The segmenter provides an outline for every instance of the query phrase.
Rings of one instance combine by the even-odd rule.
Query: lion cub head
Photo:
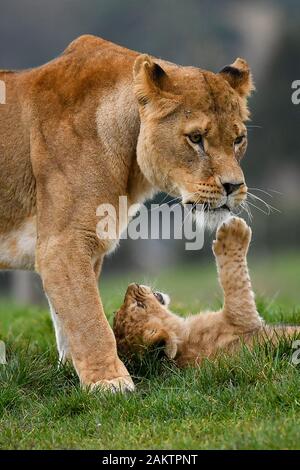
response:
[[[199,204],[204,213],[204,219],[210,223],[214,220],[216,226],[233,209],[239,206],[246,197],[247,189],[240,163],[247,146],[247,130],[244,122],[248,119],[247,98],[253,88],[250,70],[245,60],[239,59],[216,74],[211,72],[192,67],[181,67],[165,62],[156,63],[148,55],[141,55],[136,60],[134,68],[134,89],[139,105],[141,126],[137,149],[138,164],[146,178],[156,187],[170,194],[181,197],[184,203]]]
[[[164,346],[165,353],[170,358],[174,358],[177,352],[177,343],[175,334],[170,331],[168,327],[168,321],[176,322],[178,317],[168,311],[168,307],[170,300],[168,295],[162,293],[153,291],[150,287],[133,283],[128,286],[122,306],[115,314],[113,328],[117,342],[118,352],[124,355],[134,352],[142,352],[152,345],[157,345]]]

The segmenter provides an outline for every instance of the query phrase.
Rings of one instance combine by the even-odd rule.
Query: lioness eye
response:
[[[234,145],[239,145],[244,140],[245,136],[246,135],[240,135],[242,136],[238,136],[234,141]]]
[[[194,144],[203,145],[203,141],[202,136],[200,133],[196,132],[193,133],[188,135],[189,140]]]
[[[143,308],[144,310],[145,306],[142,302],[138,301],[137,300],[137,305],[139,308]]]

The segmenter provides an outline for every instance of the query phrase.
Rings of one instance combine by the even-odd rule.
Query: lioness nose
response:
[[[225,190],[227,196],[228,195],[229,195],[236,191],[240,186],[244,184],[243,182],[235,183],[226,182],[222,184]]]

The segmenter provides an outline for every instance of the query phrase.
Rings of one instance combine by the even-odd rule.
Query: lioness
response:
[[[144,353],[149,346],[162,345],[167,356],[175,361],[179,367],[198,364],[206,357],[214,358],[221,350],[230,353],[235,353],[244,343],[250,347],[260,342],[268,341],[275,346],[283,336],[287,338],[300,334],[300,326],[288,326],[284,325],[276,326],[266,325],[257,312],[252,288],[247,266],[247,253],[251,237],[251,230],[243,219],[236,217],[231,217],[219,227],[213,247],[219,274],[219,279],[224,295],[224,301],[223,308],[217,312],[206,312],[184,318],[176,315],[168,309],[170,300],[168,296],[160,292],[153,292],[150,287],[136,284],[132,284],[128,287],[123,304],[116,314],[114,320],[114,328],[119,354],[126,355],[136,352]]]
[[[91,388],[99,386],[112,390],[132,390],[134,385],[125,367],[118,357],[115,338],[105,316],[98,291],[97,283],[104,255],[115,248],[116,242],[96,236],[97,207],[104,202],[118,207],[118,196],[127,196],[129,204],[141,202],[159,190],[181,197],[183,202],[203,204],[207,222],[218,221],[246,198],[247,191],[240,162],[247,145],[247,132],[244,122],[248,117],[247,98],[253,87],[250,71],[246,62],[240,58],[217,74],[194,67],[183,67],[126,49],[99,38],[87,35],[74,40],[58,58],[40,67],[19,72],[0,71],[0,79],[6,83],[6,104],[0,106],[0,258],[1,268],[34,269],[41,275],[54,323],[60,360],[70,357],[83,385]]]

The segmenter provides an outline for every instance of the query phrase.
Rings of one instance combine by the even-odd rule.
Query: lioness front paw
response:
[[[243,219],[238,217],[231,217],[219,227],[216,234],[216,239],[213,243],[213,251],[216,256],[232,256],[233,254],[238,252],[243,255],[247,254],[248,249],[251,238],[251,229]]]
[[[95,383],[90,386],[90,390],[93,391],[107,391],[113,393],[120,393],[133,392],[135,388],[134,384],[130,376],[126,377],[118,377],[114,379],[108,380],[102,380]]]
[[[96,390],[108,391],[113,393],[120,392],[122,393],[134,391],[134,384],[128,371],[125,366],[119,358],[115,357],[116,358],[111,358],[109,362],[103,363],[97,367],[86,369],[81,371],[80,378],[82,387],[91,391]]]

